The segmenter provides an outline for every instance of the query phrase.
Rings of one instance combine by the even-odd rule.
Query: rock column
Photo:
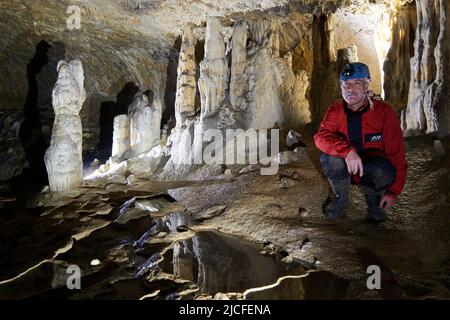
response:
[[[82,64],[80,60],[74,60],[69,63],[62,61],[59,62],[57,67],[58,73],[58,78],[52,93],[52,101],[55,117],[50,146],[47,150],[44,158],[49,178],[50,189],[53,191],[64,191],[80,185],[83,179],[82,160],[82,125],[79,113],[86,98],[86,93],[84,89],[84,78]]]
[[[230,99],[231,105],[234,110],[240,109],[242,104],[243,97],[245,93],[245,89],[247,85],[247,78],[245,73],[245,69],[247,57],[246,47],[247,39],[247,26],[246,22],[241,20],[236,23],[233,30],[232,41],[232,63],[231,68],[230,91]]]
[[[183,30],[182,41],[178,66],[177,86],[175,106],[175,113],[177,126],[181,125],[187,117],[195,116],[196,77],[195,50],[195,45],[192,30],[192,26],[188,24]]]
[[[201,99],[202,115],[206,116],[216,112],[223,101],[225,97],[229,73],[227,62],[225,58],[225,47],[224,40],[221,34],[222,25],[217,17],[211,17],[208,19],[205,36],[205,54],[204,59],[200,64],[200,71],[199,88]]]

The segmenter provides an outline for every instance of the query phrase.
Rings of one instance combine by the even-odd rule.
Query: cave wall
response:
[[[398,11],[392,18],[392,44],[388,52],[383,66],[384,72],[384,86],[385,100],[393,106],[398,112],[407,106],[410,79],[411,75],[410,60],[414,55],[414,49],[413,45],[414,41],[417,22],[415,3],[405,7],[401,7]]]
[[[450,109],[449,79],[450,75],[450,29],[449,11],[450,1],[446,0],[435,1],[419,0],[416,2],[417,14],[417,22],[416,37],[414,43],[414,55],[411,61],[411,78],[410,82],[407,107],[402,114],[402,124],[406,135],[413,135],[423,132],[435,135],[440,138],[449,135]]]

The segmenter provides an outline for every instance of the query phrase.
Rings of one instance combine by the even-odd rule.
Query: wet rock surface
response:
[[[447,211],[449,207],[448,186],[449,169],[447,156],[436,157],[432,141],[416,138],[407,141],[410,170],[405,190],[385,224],[373,225],[365,223],[365,206],[362,192],[353,186],[346,218],[330,222],[322,218],[321,206],[328,194],[328,185],[311,161],[294,162],[282,167],[276,176],[260,176],[259,170],[245,171],[232,177],[192,181],[142,181],[132,186],[112,184],[106,187],[84,186],[67,193],[44,192],[24,205],[5,194],[0,199],[0,251],[3,258],[0,263],[0,298],[107,299],[403,299],[450,298],[448,262],[450,258]],[[68,277],[66,270],[71,264],[81,268],[81,290],[69,290],[66,285]],[[381,267],[381,290],[369,290],[366,285],[370,264]],[[282,178],[297,182],[280,187]]]

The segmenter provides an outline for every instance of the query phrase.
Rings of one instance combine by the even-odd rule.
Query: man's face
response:
[[[356,104],[362,101],[364,96],[368,89],[368,80],[363,78],[353,79],[341,81],[341,89],[342,95],[345,101],[350,105]]]

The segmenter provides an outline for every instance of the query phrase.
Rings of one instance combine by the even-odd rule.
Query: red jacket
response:
[[[383,101],[377,100],[373,100],[373,109],[370,109],[363,113],[361,123],[363,149],[372,148],[381,150],[394,166],[397,170],[395,182],[387,190],[390,194],[398,195],[402,192],[406,179],[407,165],[405,157],[405,151],[403,135],[397,116],[391,106]],[[333,103],[328,109],[322,121],[318,132],[314,137],[315,144],[321,151],[332,156],[338,156],[344,159],[352,148],[348,134],[347,123],[347,116],[344,109],[344,104],[342,100]]]

